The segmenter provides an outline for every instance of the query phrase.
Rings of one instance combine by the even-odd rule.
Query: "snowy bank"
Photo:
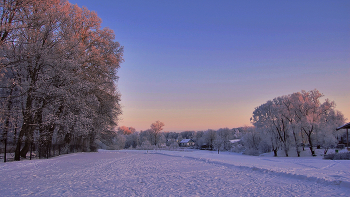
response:
[[[191,150],[186,151],[154,151],[151,153],[161,154],[171,156],[183,157],[200,160],[203,160],[207,162],[216,163],[223,165],[230,165],[238,167],[250,168],[254,170],[259,170],[269,172],[277,173],[282,176],[291,176],[300,179],[314,180],[318,182],[324,182],[350,188],[350,160],[324,160],[322,156],[312,157],[271,157],[272,154],[268,154],[261,156],[251,156],[239,154],[238,153],[222,152],[219,154],[215,151]]]

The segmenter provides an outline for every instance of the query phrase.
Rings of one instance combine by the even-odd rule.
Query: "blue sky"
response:
[[[350,113],[350,1],[233,1],[179,0],[175,1],[155,0],[113,0],[72,0],[69,2],[94,10],[103,21],[102,26],[113,29],[118,42],[124,47],[124,60],[118,74],[120,78],[118,84],[122,97],[123,114],[119,124],[134,127],[138,130],[148,129],[153,121],[159,120],[165,123],[165,130],[171,131],[218,129],[222,127],[234,128],[250,124],[249,120],[254,108],[270,99],[302,90],[312,90],[316,88],[328,98],[335,101],[338,109],[349,119]]]

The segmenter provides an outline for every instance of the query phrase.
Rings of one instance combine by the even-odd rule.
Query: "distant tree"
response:
[[[140,131],[139,136],[139,140],[140,144],[141,144],[146,141],[151,142],[153,139],[153,137],[152,137],[150,129],[144,131]]]
[[[181,135],[183,139],[193,139],[194,135],[195,135],[195,131],[184,131],[179,134]]]
[[[205,143],[205,141],[203,137],[204,133],[203,131],[198,131],[196,132],[194,137],[195,145],[197,148],[201,148]]]
[[[224,139],[220,137],[222,136],[218,135],[217,135],[213,143],[214,148],[218,151],[218,155],[221,149],[222,151],[224,148]]]
[[[135,132],[136,131],[135,128],[131,127],[122,126],[118,128],[118,133],[121,134],[125,135],[129,135]]]
[[[155,121],[157,122],[151,124],[151,126],[150,133],[153,139],[152,140],[152,145],[157,145],[160,135],[160,133],[163,129],[164,125],[164,123],[159,121]]]
[[[234,139],[234,134],[233,130],[231,130],[228,128],[222,128],[217,131],[217,138],[219,138],[222,142],[222,150],[226,150],[227,151],[231,149],[231,144],[230,140],[233,139]]]
[[[126,137],[125,148],[129,148],[130,147],[135,148],[139,145],[140,145],[139,137],[139,133],[138,132],[134,132],[134,133],[124,136]]]
[[[259,144],[261,143],[262,139],[261,133],[256,131],[254,127],[247,127],[247,129],[244,136],[241,138],[242,142],[245,148],[245,154],[256,155],[260,154],[260,148]]]
[[[124,149],[126,141],[126,139],[124,135],[117,134],[113,140],[114,142],[114,148],[118,150],[120,149]]]
[[[216,138],[216,131],[214,130],[208,129],[210,130],[205,131],[203,136],[205,143],[209,149],[210,148],[212,151],[214,147],[214,141]]]
[[[146,141],[143,141],[141,145],[141,149],[146,150],[150,150],[154,148],[155,146],[154,145],[152,146],[150,142],[148,140],[144,140]]]
[[[177,141],[179,133],[173,132],[164,132],[164,134],[166,141],[167,146],[169,146],[175,142]]]
[[[166,139],[164,133],[160,133],[157,143],[157,146],[160,147],[164,146],[164,143],[166,146]]]

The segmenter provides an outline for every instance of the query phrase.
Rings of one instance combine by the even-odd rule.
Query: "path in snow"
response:
[[[191,158],[159,154],[146,154],[146,151],[104,151],[97,153],[78,153],[49,159],[4,163],[0,164],[0,196],[23,196],[27,195],[38,196],[348,196],[350,191],[349,187],[342,187],[338,185],[329,185],[308,180],[302,180],[291,177],[281,176],[279,174],[232,166],[224,165]]]

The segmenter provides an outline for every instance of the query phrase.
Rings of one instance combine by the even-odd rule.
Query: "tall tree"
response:
[[[152,144],[155,145],[157,145],[159,141],[160,133],[163,129],[164,125],[164,123],[159,121],[155,121],[157,122],[152,123],[150,127],[151,127],[150,132],[151,130],[151,134],[153,138]]]
[[[95,150],[94,139],[103,131],[115,127],[121,111],[119,106],[120,96],[115,84],[118,79],[117,71],[122,61],[123,48],[115,40],[113,31],[107,28],[100,29],[101,19],[97,17],[96,13],[61,0],[13,1],[6,0],[2,3],[8,7],[1,8],[15,14],[2,14],[9,19],[2,21],[1,36],[5,40],[1,43],[2,51],[1,68],[13,68],[15,76],[13,80],[20,92],[19,97],[23,106],[20,131],[17,137],[17,146],[14,159],[19,160],[20,156],[25,157],[32,142],[36,140],[48,148],[53,141],[62,141],[72,143],[78,143],[87,150]],[[40,137],[33,136],[36,131]]]
[[[256,108],[253,113],[251,120],[254,126],[263,131],[269,134],[271,146],[277,156],[277,147],[281,145],[285,152],[286,156],[288,156],[289,147],[294,143],[298,156],[300,156],[300,152],[299,148],[301,143],[305,141],[303,139],[306,135],[306,140],[309,145],[311,154],[315,156],[314,146],[318,143],[329,147],[330,145],[335,143],[333,131],[345,121],[341,113],[334,110],[335,106],[335,103],[327,99],[322,103],[319,99],[324,96],[316,89],[308,92],[303,91],[284,96],[278,97]]]

